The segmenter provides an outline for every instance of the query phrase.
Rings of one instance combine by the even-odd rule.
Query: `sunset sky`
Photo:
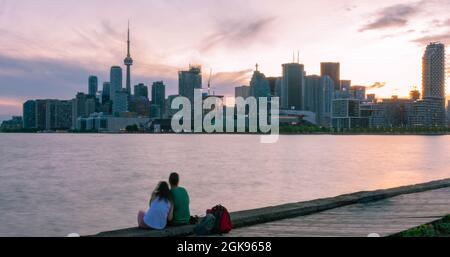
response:
[[[241,1],[227,0],[204,1],[188,0],[137,0],[129,1],[107,0],[0,0],[0,115],[21,114],[22,102],[27,99],[44,98],[72,99],[78,91],[87,91],[87,79],[90,74],[98,75],[101,83],[109,78],[109,66],[122,65],[126,52],[126,32],[128,18],[131,24],[132,56],[135,62],[132,68],[132,84],[142,82],[149,85],[156,80],[165,80],[168,95],[177,93],[177,71],[188,67],[189,63],[202,65],[206,81],[211,68],[214,72],[213,83],[216,93],[233,95],[234,87],[247,83],[257,62],[265,76],[280,76],[281,64],[292,61],[292,51],[300,51],[300,62],[304,64],[307,74],[319,74],[320,62],[326,61],[341,62],[341,79],[352,79],[354,85],[370,85],[376,82],[386,82],[386,87],[370,92],[384,97],[396,94],[405,97],[415,84],[421,89],[421,58],[426,44],[431,41],[439,41],[450,45],[450,0],[407,1],[403,0],[317,0],[313,1],[261,0]]]

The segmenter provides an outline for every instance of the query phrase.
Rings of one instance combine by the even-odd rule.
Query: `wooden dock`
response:
[[[231,218],[235,228],[229,236],[362,236],[366,236],[370,233],[377,233],[381,235],[388,235],[394,233],[436,220],[450,213],[450,178],[419,184],[379,190],[358,192],[334,197],[268,207],[231,213]],[[160,231],[152,230],[145,230],[134,227],[112,231],[102,232],[93,236],[102,237],[174,237],[189,236],[193,234],[194,224],[178,227],[170,227]]]
[[[240,228],[234,230],[226,236],[241,237],[350,237],[365,237],[372,233],[375,233],[381,236],[388,236],[424,224],[437,220],[450,213],[450,188],[435,190],[411,194],[402,195],[387,199],[373,202],[359,203],[309,215]]]

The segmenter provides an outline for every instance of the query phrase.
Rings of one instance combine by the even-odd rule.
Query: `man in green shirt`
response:
[[[169,178],[169,182],[171,187],[171,192],[172,200],[174,205],[173,214],[173,218],[170,224],[176,226],[189,224],[190,218],[190,211],[189,207],[190,201],[189,196],[185,188],[179,186],[179,175],[176,173],[172,173]]]

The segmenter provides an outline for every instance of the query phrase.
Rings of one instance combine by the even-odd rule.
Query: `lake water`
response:
[[[259,136],[251,135],[115,135],[93,134],[84,135],[64,134],[0,134],[0,236],[65,236],[70,233],[91,234],[102,231],[135,226],[137,209],[145,209],[150,195],[158,181],[167,179],[169,173],[175,171],[180,173],[182,186],[186,187],[190,194],[193,214],[203,214],[206,209],[219,203],[234,211],[326,197],[363,190],[370,190],[423,182],[450,177],[450,136],[333,136],[323,135],[281,136],[278,144],[260,145]]]

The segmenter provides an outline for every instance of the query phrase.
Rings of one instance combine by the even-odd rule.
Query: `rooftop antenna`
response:
[[[211,94],[211,84],[212,72],[212,68],[210,71],[210,74],[208,82],[208,96],[212,95]]]
[[[300,63],[299,58],[300,60],[300,51],[298,51],[298,54],[297,63]]]
[[[293,51],[293,63],[295,63],[295,51]]]

